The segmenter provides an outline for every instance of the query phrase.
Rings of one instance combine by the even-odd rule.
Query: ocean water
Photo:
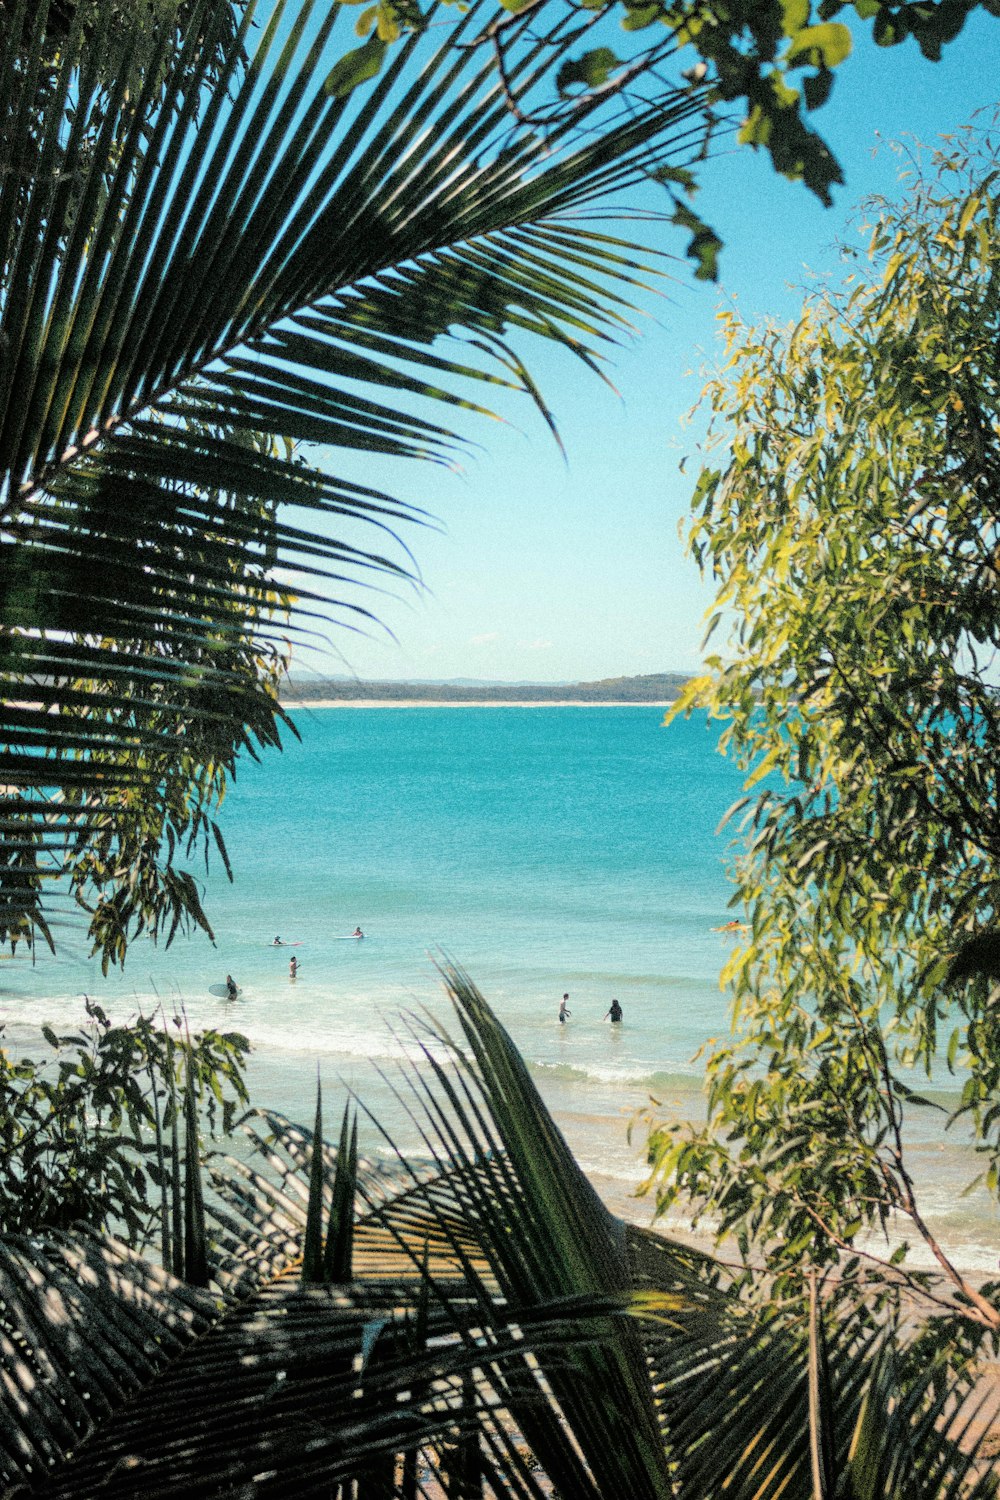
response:
[[[632,1196],[643,1174],[641,1142],[627,1142],[627,1121],[654,1096],[671,1116],[702,1116],[700,1046],[727,1031],[728,1003],[717,978],[733,938],[712,930],[730,918],[720,818],[740,793],[740,775],[716,752],[714,732],[702,717],[665,726],[656,707],[504,707],[302,709],[295,716],[302,742],[289,739],[284,753],[242,766],[220,817],[236,878],[230,886],[218,864],[206,879],[205,904],[216,934],[177,940],[168,950],[137,942],[122,971],[103,977],[79,930],[62,929],[57,954],[0,962],[0,1012],[7,1044],[29,1050],[43,1020],[62,1030],[81,1021],[86,993],[118,1019],[162,1003],[171,1014],[183,1005],[192,1025],[241,1030],[255,1044],[251,1072],[254,1099],[310,1122],[317,1068],[329,1101],[342,1084],[356,1090],[402,1146],[412,1145],[412,1127],[390,1088],[403,1047],[399,1016],[427,1009],[448,1019],[435,962],[446,956],[469,972],[510,1031],[585,1170],[615,1210],[648,1222],[649,1202]],[[918,1150],[929,1218],[970,1268],[995,1269],[999,1239],[995,1212],[983,1197],[956,1198],[969,1158],[945,1142],[929,1137]],[[235,1003],[209,993],[229,972],[242,989]],[[624,1023],[614,1028],[603,1020],[612,996],[623,1006]],[[569,992],[571,1019],[561,1026],[556,1015],[562,992]],[[297,978],[289,979],[290,955],[300,963]],[[276,934],[295,948],[271,946]]]

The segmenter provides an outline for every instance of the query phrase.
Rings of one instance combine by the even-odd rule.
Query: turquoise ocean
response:
[[[651,1202],[633,1196],[644,1170],[641,1135],[629,1145],[627,1121],[654,1096],[670,1117],[702,1117],[700,1046],[728,1029],[728,1001],[718,982],[733,937],[713,930],[732,917],[719,821],[741,791],[740,775],[716,750],[716,732],[701,717],[664,726],[660,707],[603,706],[309,708],[293,713],[302,740],[286,737],[285,752],[242,763],[219,816],[236,877],[230,885],[217,861],[206,879],[205,902],[216,935],[177,939],[169,949],[136,942],[122,971],[103,977],[80,930],[62,927],[57,953],[0,962],[0,1013],[7,1047],[35,1054],[42,1022],[64,1031],[83,1020],[83,995],[91,995],[117,1020],[162,1003],[171,1015],[183,1004],[192,1025],[243,1031],[254,1045],[250,1074],[254,1100],[311,1122],[317,1065],[332,1119],[339,1083],[354,1088],[402,1145],[411,1145],[412,1128],[389,1087],[404,1047],[398,1016],[423,1009],[448,1018],[435,960],[446,956],[466,969],[507,1026],[585,1170],[615,1211],[648,1223]],[[962,1199],[958,1187],[975,1170],[968,1154],[929,1133],[918,1141],[916,1161],[927,1219],[969,1269],[995,1271],[1000,1242],[996,1212],[981,1193]],[[235,1003],[209,993],[229,972],[242,988]],[[614,1028],[603,1019],[613,996],[623,1005],[624,1023]],[[560,1026],[557,1013],[561,994],[569,992],[570,1021]]]

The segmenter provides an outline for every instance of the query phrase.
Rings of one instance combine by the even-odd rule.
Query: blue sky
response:
[[[295,671],[303,674],[351,672],[361,677],[570,681],[666,670],[693,671],[699,665],[703,615],[711,599],[678,535],[696,471],[696,429],[685,420],[718,349],[715,319],[721,306],[736,303],[745,319],[793,316],[809,273],[837,272],[836,237],[858,237],[856,204],[867,192],[892,192],[904,161],[893,141],[932,143],[999,98],[1000,22],[978,14],[937,65],[924,61],[912,44],[882,52],[863,39],[840,70],[831,100],[814,118],[844,168],[846,182],[827,211],[802,186],[777,178],[764,157],[736,149],[706,166],[696,208],[726,239],[718,285],[694,282],[679,230],[654,230],[658,247],[677,253],[676,275],[635,344],[615,352],[611,371],[619,396],[568,357],[546,348],[523,349],[557,419],[568,457],[564,460],[539,418],[525,405],[505,408],[508,427],[480,425],[472,434],[484,447],[457,476],[426,467],[401,475],[372,464],[365,480],[405,494],[435,513],[442,529],[407,532],[425,589],[371,600],[385,631],[332,633],[325,651],[300,654]]]

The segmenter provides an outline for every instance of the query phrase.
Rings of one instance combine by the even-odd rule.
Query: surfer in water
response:
[[[364,934],[360,927],[361,926],[357,926],[354,931],[351,935],[352,937],[360,939],[364,937]]]
[[[276,935],[273,941],[272,946],[283,946],[282,942],[281,937]]]
[[[238,987],[231,974],[227,974],[225,983],[226,987],[226,992],[228,1000],[235,1000],[239,992]]]
[[[604,1019],[610,1018],[611,1024],[616,1024],[621,1022],[623,1018],[623,1010],[617,999],[613,997],[608,1011]]]
[[[569,994],[564,992],[559,1008],[558,1017],[560,1024],[565,1024],[567,1017],[572,1014],[568,1006]]]

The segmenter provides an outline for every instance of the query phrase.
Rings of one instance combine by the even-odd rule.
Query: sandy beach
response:
[[[653,1227],[654,1204],[651,1197],[636,1197],[636,1191],[645,1173],[641,1139],[630,1145],[626,1134],[632,1106],[637,1107],[646,1101],[637,1090],[616,1118],[589,1114],[584,1105],[574,1104],[572,1087],[554,1088],[544,1088],[545,1102],[578,1161],[585,1166],[587,1176],[608,1208],[619,1217],[638,1225]],[[248,1058],[247,1078],[252,1106],[274,1109],[311,1129],[315,1110],[317,1057],[305,1048],[296,1051],[256,1047]],[[375,1069],[359,1068],[349,1080],[341,1080],[331,1068],[322,1068],[324,1111],[332,1134],[351,1087],[405,1150],[421,1154],[425,1148],[412,1136],[398,1110],[392,1110],[385,1079],[398,1081],[394,1066],[387,1066],[385,1078],[375,1076]],[[691,1235],[679,1214],[655,1227],[708,1249],[712,1242],[707,1234]],[[370,1123],[361,1128],[369,1151],[385,1147]],[[699,1112],[700,1097],[690,1098],[692,1116]],[[607,1170],[601,1170],[601,1162],[607,1157]]]
[[[337,699],[317,699],[313,700],[282,700],[282,707],[289,710],[340,708],[364,709],[405,708],[461,709],[474,708],[549,708],[553,707],[600,708],[638,707],[666,709],[672,706],[670,701],[657,702],[629,700],[615,701],[603,701],[572,699],[558,700],[464,700],[458,701],[436,700]]]

